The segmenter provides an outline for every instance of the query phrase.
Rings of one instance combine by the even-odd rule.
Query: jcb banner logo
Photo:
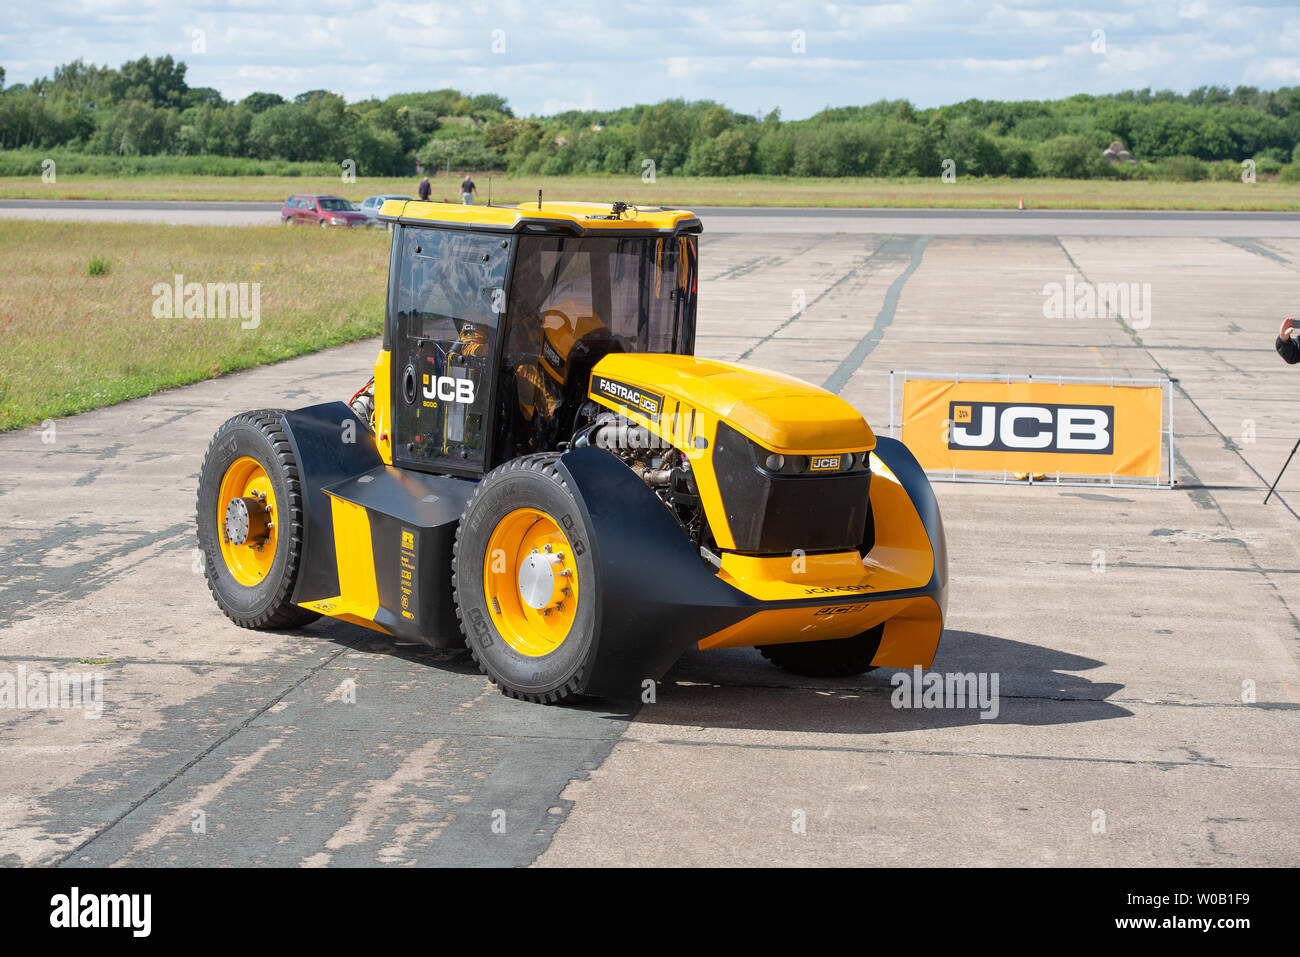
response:
[[[908,377],[903,387],[902,438],[923,468],[934,472],[993,473],[1044,473],[1065,476],[1099,476],[1158,480],[1162,474],[1163,386],[1080,383],[1066,380],[974,381],[931,380]]]
[[[951,402],[948,449],[1053,452],[1110,455],[1114,449],[1114,407],[1049,404],[1030,405],[1002,402]]]

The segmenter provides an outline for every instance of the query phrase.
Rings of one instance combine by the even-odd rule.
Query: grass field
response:
[[[0,337],[5,345],[0,363],[0,432],[260,364],[381,333],[387,272],[388,234],[378,231],[71,223],[0,220]],[[178,273],[186,283],[259,283],[260,320],[256,328],[244,329],[240,318],[155,318],[155,283],[173,284]],[[107,274],[89,276],[90,261],[98,256],[107,262]]]
[[[540,187],[549,198],[609,202],[617,199],[642,205],[741,206],[1015,208],[1021,197],[1030,208],[1261,210],[1300,210],[1300,184],[1259,181],[1253,184],[1211,181],[1185,183],[1111,180],[987,179],[966,178],[947,185],[936,179],[822,179],[662,177],[650,185],[633,176],[531,177],[513,178],[491,174],[492,202],[506,204],[535,200]],[[333,193],[357,201],[376,193],[416,194],[418,179],[363,178],[345,184],[337,177],[296,177],[254,176],[228,177],[145,176],[116,178],[60,174],[57,183],[44,183],[36,177],[0,177],[0,198],[253,201],[278,202],[293,192]],[[432,178],[434,198],[455,201],[460,175],[454,171],[450,181],[443,175]],[[474,174],[482,202],[488,197],[488,174]]]

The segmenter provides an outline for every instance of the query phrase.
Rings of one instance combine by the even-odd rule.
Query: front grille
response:
[[[806,553],[857,549],[863,544],[868,510],[870,471],[864,465],[830,474],[811,472],[789,474],[768,470],[765,466],[770,453],[724,423],[720,423],[712,457],[726,516],[738,552],[757,554],[789,554],[799,549]]]

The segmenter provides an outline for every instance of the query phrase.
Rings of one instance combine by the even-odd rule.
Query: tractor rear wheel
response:
[[[317,619],[320,615],[293,604],[291,597],[300,565],[303,534],[303,509],[298,467],[290,444],[281,427],[282,410],[259,410],[238,415],[224,423],[213,437],[200,471],[197,506],[197,531],[207,583],[222,611],[241,627],[267,630],[299,627]]]
[[[821,641],[786,643],[758,646],[758,650],[777,667],[795,674],[812,677],[848,677],[858,675],[874,669],[870,663],[879,646],[884,627],[883,623],[863,633],[846,638]]]
[[[509,696],[540,703],[556,703],[576,693],[594,648],[595,616],[595,570],[588,533],[581,509],[554,464],[557,455],[547,454],[518,457],[487,474],[468,503],[457,528],[452,572],[456,609],[471,655],[485,674]]]

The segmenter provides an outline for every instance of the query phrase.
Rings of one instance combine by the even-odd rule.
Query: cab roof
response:
[[[659,207],[630,207],[618,218],[613,217],[613,204],[574,202],[534,202],[511,206],[486,206],[390,199],[385,201],[378,214],[380,220],[417,225],[441,225],[506,232],[557,232],[580,235],[603,233],[633,234],[698,233],[703,228],[694,213],[684,210]]]

